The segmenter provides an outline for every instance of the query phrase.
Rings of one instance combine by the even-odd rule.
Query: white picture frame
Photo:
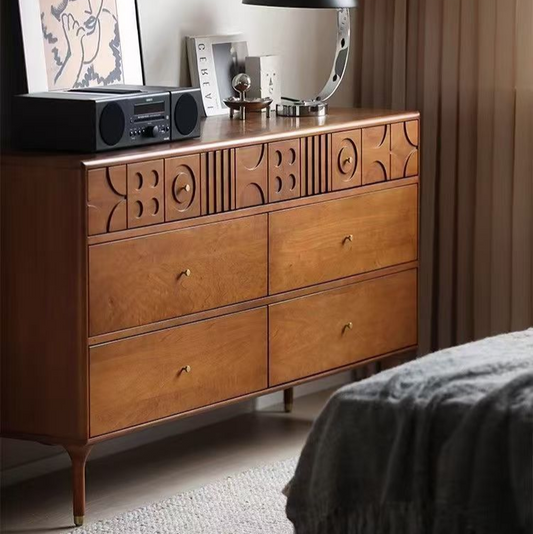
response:
[[[131,85],[144,85],[144,76],[137,7],[136,0],[76,0],[75,4],[72,0],[19,0],[19,7],[25,63],[27,89],[29,93],[80,88],[119,83]],[[79,69],[75,61],[78,57],[70,50],[82,48],[82,60]],[[114,64],[107,66],[101,58],[103,54],[113,58]],[[69,47],[68,35],[75,36],[77,45]],[[91,48],[91,62],[87,58],[82,47]],[[94,66],[99,61],[104,66],[102,73],[98,72]],[[113,30],[112,40],[106,43],[105,34]],[[48,29],[44,21],[53,22],[54,29]],[[83,19],[75,19],[83,8]]]
[[[191,79],[191,84],[195,87],[200,88],[206,116],[213,116],[229,114],[229,109],[222,101],[235,94],[231,86],[232,77],[239,72],[244,72],[246,55],[248,55],[248,48],[246,40],[242,34],[232,34],[230,35],[214,35],[187,37],[187,49]]]

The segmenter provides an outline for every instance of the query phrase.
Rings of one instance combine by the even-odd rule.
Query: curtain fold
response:
[[[422,115],[421,138],[421,207],[420,342],[422,353],[503,332],[533,326],[533,0],[363,0],[358,22],[357,94],[362,107],[405,109],[419,109]]]

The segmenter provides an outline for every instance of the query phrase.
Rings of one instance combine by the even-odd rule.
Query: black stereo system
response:
[[[28,94],[15,97],[14,122],[14,134],[17,145],[22,148],[42,150],[59,150],[83,152],[97,152],[114,149],[134,147],[198,137],[203,110],[200,89],[115,85],[104,87]]]

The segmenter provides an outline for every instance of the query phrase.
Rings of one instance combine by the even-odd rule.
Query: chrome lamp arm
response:
[[[337,40],[335,58],[330,76],[324,87],[315,100],[324,102],[330,99],[332,95],[336,92],[345,74],[348,62],[350,47],[350,34],[351,30],[350,23],[350,10],[347,8],[340,8],[336,10],[337,12]]]

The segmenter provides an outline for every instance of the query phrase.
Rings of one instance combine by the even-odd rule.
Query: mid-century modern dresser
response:
[[[75,524],[82,524],[85,511],[85,462],[93,444],[133,431],[276,390],[285,390],[289,405],[293,386],[417,347],[417,301],[419,190],[419,113],[338,109],[323,118],[292,119],[257,115],[244,122],[225,117],[205,119],[201,138],[189,141],[97,155],[11,153],[2,161],[2,435],[64,446],[72,458]]]

